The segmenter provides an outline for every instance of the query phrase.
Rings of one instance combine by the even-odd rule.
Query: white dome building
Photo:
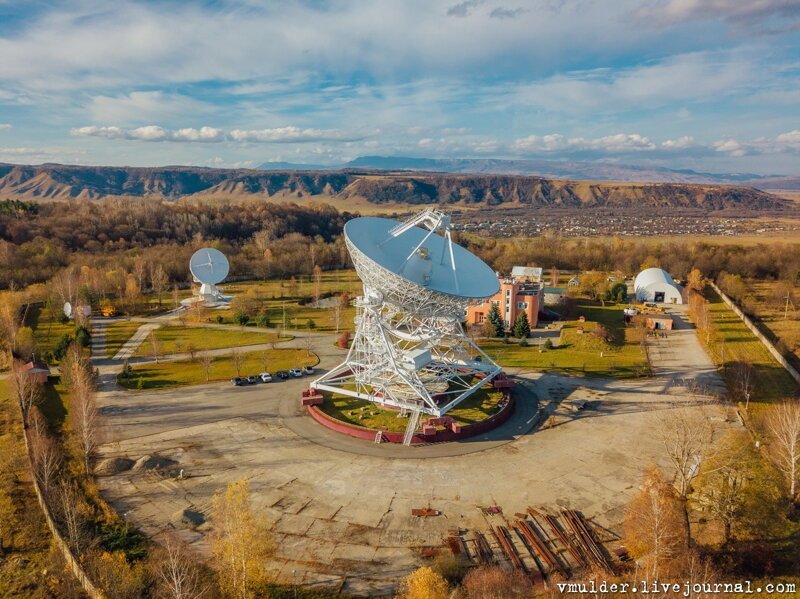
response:
[[[673,304],[683,304],[683,288],[675,282],[669,273],[659,268],[648,268],[639,273],[634,280],[634,290],[637,301],[644,302],[662,303]]]

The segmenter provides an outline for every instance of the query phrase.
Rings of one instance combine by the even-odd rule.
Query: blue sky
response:
[[[0,161],[22,163],[57,162],[82,164],[252,166],[268,161],[333,164],[366,154],[442,157],[481,157],[592,160],[717,171],[800,174],[800,0],[264,0],[224,0],[200,2],[0,1]]]

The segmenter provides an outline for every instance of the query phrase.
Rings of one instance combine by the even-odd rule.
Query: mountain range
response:
[[[319,170],[370,169],[392,171],[417,171],[450,173],[527,175],[558,179],[655,183],[665,182],[674,183],[722,184],[744,185],[764,189],[778,189],[789,190],[800,189],[800,176],[774,175],[758,175],[751,173],[716,173],[702,172],[689,169],[672,169],[664,167],[635,166],[606,162],[538,160],[470,159],[444,159],[390,156],[362,156],[348,162],[331,166],[282,162],[265,162],[256,168],[263,170]]]
[[[388,205],[446,204],[476,207],[506,205],[540,208],[566,208],[683,209],[713,211],[783,211],[795,208],[793,203],[781,197],[747,186],[695,184],[673,182],[649,183],[579,181],[507,174],[475,174],[393,171],[359,168],[340,170],[293,170],[223,169],[177,166],[151,168],[61,165],[46,164],[37,166],[0,164],[0,199],[52,200],[99,199],[107,197],[151,197],[175,200],[186,198],[211,198],[230,199],[240,197],[275,198],[299,201],[312,197],[349,210],[354,204],[349,200]]]

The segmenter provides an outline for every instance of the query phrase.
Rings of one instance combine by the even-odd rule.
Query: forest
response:
[[[317,264],[324,270],[344,267],[350,263],[341,236],[344,223],[355,215],[325,204],[306,206],[289,203],[275,204],[256,201],[226,202],[171,202],[151,199],[123,200],[112,199],[100,201],[53,202],[35,204],[17,200],[0,201],[0,289],[19,288],[46,281],[71,264],[108,270],[121,269],[131,272],[136,259],[160,263],[171,283],[187,282],[187,258],[200,246],[212,244],[227,252],[232,262],[232,276],[267,278],[311,273]],[[800,253],[795,245],[778,241],[751,246],[705,241],[662,241],[657,238],[566,238],[551,234],[513,239],[497,239],[457,234],[456,241],[469,247],[500,272],[509,272],[513,265],[537,265],[564,270],[603,270],[633,275],[644,265],[659,266],[682,278],[694,267],[712,278],[723,272],[748,278],[797,281],[800,270]]]

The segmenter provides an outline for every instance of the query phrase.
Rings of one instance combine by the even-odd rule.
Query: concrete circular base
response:
[[[280,417],[285,426],[304,439],[327,448],[360,455],[413,459],[457,456],[483,451],[509,443],[531,431],[538,423],[540,412],[539,401],[533,389],[533,382],[525,379],[517,379],[514,391],[514,405],[504,422],[496,422],[491,430],[474,431],[473,436],[453,439],[448,442],[430,442],[410,447],[397,443],[374,443],[377,430],[371,430],[368,436],[355,437],[322,425],[313,417],[305,406],[299,406],[297,400],[287,397],[280,402]]]

